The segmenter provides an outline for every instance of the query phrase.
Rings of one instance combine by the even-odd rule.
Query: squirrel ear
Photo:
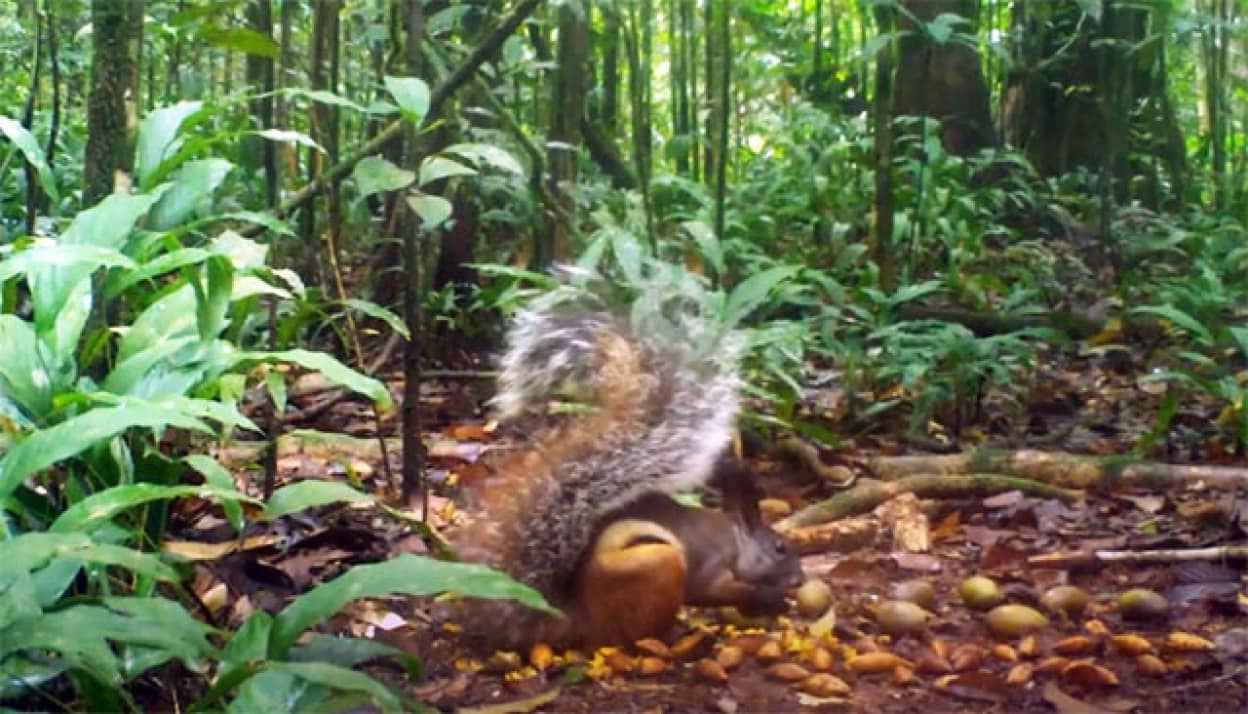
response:
[[[758,503],[762,495],[755,481],[753,472],[747,465],[726,455],[719,462],[712,477],[712,483],[721,493],[723,510],[728,514],[737,516],[748,526],[755,526],[761,524],[761,514],[759,510]]]

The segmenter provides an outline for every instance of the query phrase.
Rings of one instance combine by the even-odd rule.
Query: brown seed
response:
[[[953,668],[946,658],[930,651],[920,651],[916,657],[916,671],[925,674],[936,674],[940,675],[952,673]]]
[[[755,657],[761,662],[774,662],[780,660],[784,654],[781,644],[777,641],[773,640],[772,639],[760,646],[755,653]]]
[[[704,658],[697,661],[695,665],[695,670],[700,677],[709,681],[718,682],[722,682],[727,681],[728,677],[727,672],[714,660]]]
[[[1062,678],[1064,682],[1088,689],[1117,686],[1119,682],[1118,677],[1110,670],[1087,660],[1080,660],[1071,663],[1062,670]]]
[[[715,660],[726,670],[730,670],[740,664],[744,657],[744,653],[741,648],[731,645],[727,645],[719,649],[716,655]]]
[[[880,603],[876,611],[876,619],[882,631],[896,637],[921,632],[925,627],[930,614],[920,606],[912,602],[900,600],[890,600]]]
[[[804,680],[799,685],[799,689],[806,694],[817,697],[837,697],[849,695],[850,690],[849,685],[839,678],[833,675],[824,673],[818,673],[812,675]]]
[[[1106,636],[1111,633],[1102,621],[1095,619],[1090,619],[1084,623],[1084,630],[1089,634],[1095,636]]]
[[[639,670],[642,675],[653,675],[661,673],[667,669],[667,663],[664,659],[653,656],[646,656],[641,658],[639,665]]]
[[[943,640],[934,637],[929,640],[929,646],[932,652],[942,659],[948,659],[949,647]]]
[[[885,652],[874,652],[859,655],[849,660],[846,665],[852,670],[861,673],[874,673],[890,671],[900,666],[909,667],[913,666],[908,661],[891,653]]]
[[[1036,672],[1041,673],[1059,673],[1065,669],[1071,662],[1068,658],[1057,656],[1053,656],[1043,659],[1036,667]]]
[[[1163,676],[1167,673],[1168,669],[1167,665],[1159,658],[1152,654],[1142,654],[1136,658],[1135,663],[1136,669],[1140,674],[1151,677],[1159,677]]]
[[[811,652],[810,659],[810,665],[813,670],[820,672],[826,672],[831,670],[834,665],[834,658],[830,651],[821,646],[816,648]]]
[[[894,669],[892,673],[892,679],[894,684],[901,686],[911,683],[915,678],[914,671],[911,667],[899,666]]]
[[[1053,650],[1061,655],[1075,657],[1090,654],[1096,649],[1097,645],[1096,641],[1087,636],[1081,635],[1075,635],[1064,639],[1054,644]]]
[[[664,659],[671,659],[672,655],[671,649],[663,642],[654,638],[645,638],[636,642],[635,645],[638,650],[647,654]]]
[[[1011,637],[1024,635],[1034,630],[1044,627],[1048,624],[1048,619],[1038,611],[1028,606],[1016,604],[1008,604],[995,607],[987,615],[987,624],[990,630],[995,634],[1002,637]]]
[[[1006,683],[1012,686],[1021,686],[1030,682],[1033,676],[1034,668],[1030,663],[1019,663],[1012,667],[1007,674],[1005,679]]]
[[[1060,614],[1071,617],[1077,617],[1081,615],[1088,605],[1089,597],[1083,590],[1075,586],[1061,585],[1049,589],[1041,597],[1040,603],[1045,609],[1054,614]]]
[[[553,651],[549,645],[545,643],[537,643],[530,649],[529,656],[529,663],[536,669],[540,671],[544,671],[550,667],[554,659],[554,655]]]
[[[1039,654],[1039,646],[1037,638],[1033,635],[1027,635],[1019,642],[1018,651],[1021,656],[1029,658],[1033,658]]]
[[[985,576],[977,575],[963,580],[959,588],[959,592],[966,605],[972,609],[979,610],[988,610],[1000,604],[1004,598],[1000,588],[995,581]]]
[[[971,643],[965,643],[956,647],[951,654],[949,660],[955,672],[962,672],[977,668],[987,656],[988,652],[984,647]]]
[[[1143,588],[1136,588],[1123,593],[1116,602],[1123,618],[1140,620],[1147,619],[1157,619],[1167,616],[1169,609],[1169,604],[1166,597],[1154,591]]]
[[[822,580],[811,579],[804,582],[798,589],[795,595],[798,611],[803,617],[814,618],[823,614],[831,604],[832,598],[831,588]]]
[[[1014,648],[1006,644],[995,644],[991,650],[994,657],[1006,662],[1018,662],[1018,655]]]
[[[767,637],[763,635],[741,635],[732,639],[730,644],[734,645],[747,654],[755,654],[762,645],[769,641]]]
[[[913,579],[896,584],[891,591],[891,597],[895,600],[911,602],[927,610],[932,610],[936,605],[936,591],[929,581],[921,579]]]
[[[703,651],[702,645],[709,645],[708,637],[709,633],[704,630],[698,630],[685,635],[678,639],[671,647],[671,654],[676,658],[682,660],[689,660],[693,658]]]
[[[811,673],[803,667],[795,663],[787,662],[782,662],[774,664],[767,668],[767,672],[770,677],[778,680],[790,682],[795,682],[803,680],[809,677]]]
[[[1115,649],[1126,655],[1135,656],[1152,653],[1156,651],[1153,646],[1148,640],[1141,636],[1133,634],[1124,634],[1111,637],[1109,641]]]
[[[1215,649],[1214,643],[1204,638],[1185,632],[1176,631],[1169,634],[1166,639],[1164,645],[1165,649],[1174,652],[1182,652],[1186,653],[1203,651],[1207,651]]]
[[[626,674],[634,671],[637,665],[637,660],[622,651],[616,650],[607,654],[604,658],[604,662],[615,672],[619,674]]]

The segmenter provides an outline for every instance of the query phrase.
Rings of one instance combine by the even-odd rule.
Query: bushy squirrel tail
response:
[[[645,334],[603,309],[587,309],[584,303],[569,306],[555,296],[540,300],[517,315],[509,331],[494,404],[500,418],[516,418],[567,385],[587,392],[592,409],[537,437],[530,448],[506,461],[478,493],[480,511],[457,540],[461,557],[493,565],[535,589],[569,616],[563,622],[538,624],[542,617],[513,603],[477,603],[475,629],[513,635],[502,639],[512,644],[531,638],[558,639],[558,633],[575,635],[577,614],[572,592],[574,575],[604,516],[648,493],[673,493],[703,485],[729,444],[739,401],[736,336],[729,333],[708,341],[698,315],[677,315],[677,328],[688,339],[678,339],[660,329]]]

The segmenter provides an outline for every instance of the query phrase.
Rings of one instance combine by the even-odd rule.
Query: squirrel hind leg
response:
[[[670,532],[650,522],[622,520],[609,525],[599,537],[592,552],[578,573],[575,598],[581,612],[578,628],[582,641],[592,646],[629,643],[648,637],[662,637],[674,626],[683,600],[686,571],[686,562],[682,547]]]

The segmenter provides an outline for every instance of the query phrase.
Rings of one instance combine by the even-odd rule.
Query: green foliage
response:
[[[217,661],[215,684],[202,706],[233,696],[230,709],[244,711],[262,703],[292,710],[318,709],[358,699],[392,711],[411,708],[379,684],[349,667],[395,651],[370,643],[294,647],[296,637],[355,598],[454,591],[484,597],[508,597],[549,610],[538,594],[489,569],[410,557],[358,568],[300,597],[274,618],[260,612],[219,651],[207,639],[214,631],[195,620],[178,600],[157,595],[156,584],[176,589],[181,574],[169,558],[141,550],[164,539],[164,503],[181,497],[216,500],[237,531],[244,526],[240,504],[257,502],[236,490],[230,473],[203,455],[172,453],[170,434],[225,437],[234,430],[259,431],[235,406],[255,364],[284,363],[312,370],[388,409],[391,405],[387,388],[320,351],[255,349],[261,335],[249,329],[263,313],[260,297],[287,302],[300,299],[300,281],[266,266],[267,247],[231,230],[238,221],[271,224],[271,219],[216,208],[232,163],[201,153],[222,140],[208,129],[213,108],[186,102],[150,113],[142,122],[136,148],[139,191],[113,195],[75,216],[55,237],[26,240],[5,247],[0,257],[0,280],[27,291],[29,312],[0,314],[0,409],[6,429],[0,448],[0,497],[5,523],[0,555],[0,700],[24,699],[66,679],[89,710],[138,708],[125,686],[138,675],[177,659],[190,672],[208,673]],[[372,500],[342,483],[303,482],[278,489],[259,517],[267,520],[328,503]],[[370,303],[351,301],[344,306],[397,323],[395,316]],[[270,393],[284,393],[269,371],[263,378]],[[206,485],[186,485],[187,472],[199,473]]]

